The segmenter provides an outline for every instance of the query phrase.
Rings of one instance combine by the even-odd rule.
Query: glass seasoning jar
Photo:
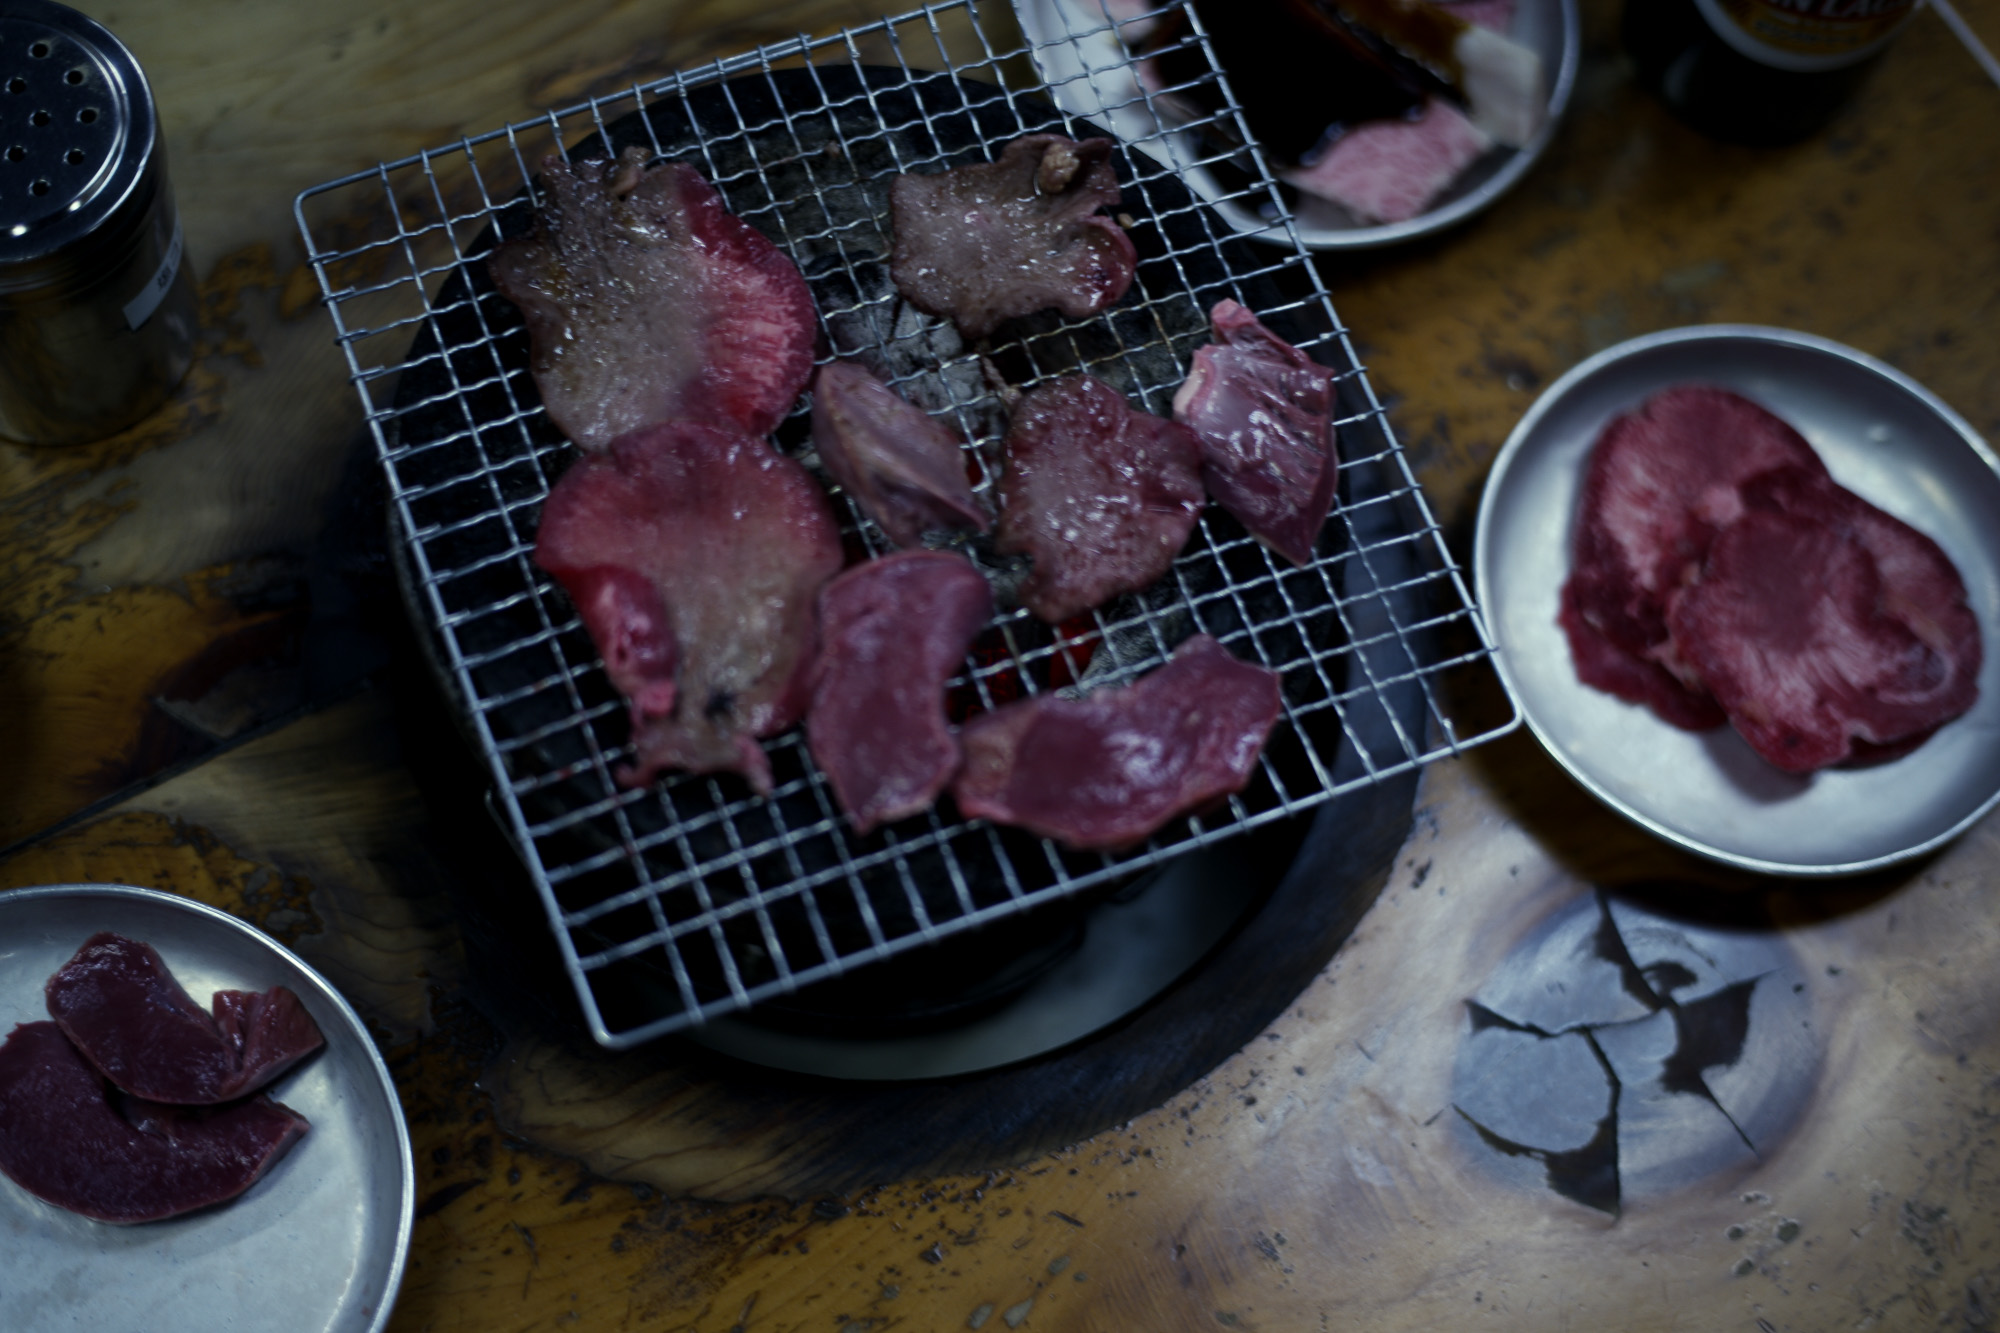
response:
[[[164,160],[164,146],[150,89],[132,54],[103,26],[55,0],[0,0],[0,436],[33,445],[90,443],[133,424],[163,402],[191,365],[196,300]]]
[[[1663,100],[1680,119],[1710,137],[1745,144],[1772,146],[1800,141],[1824,126],[1844,103],[1912,11],[1917,0],[1625,0],[1621,39],[1637,66],[1638,82]]]

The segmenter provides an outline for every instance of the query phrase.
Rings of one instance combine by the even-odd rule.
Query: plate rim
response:
[[[1253,216],[1229,199],[1217,200],[1214,189],[1187,178],[1192,172],[1209,179],[1198,165],[1187,172],[1173,168],[1190,190],[1244,238],[1285,246],[1287,231],[1296,233],[1299,243],[1311,251],[1362,251],[1389,247],[1443,232],[1490,208],[1512,190],[1545,153],[1565,119],[1576,88],[1581,65],[1582,23],[1578,0],[1528,0],[1553,4],[1559,19],[1560,46],[1547,101],[1548,115],[1540,127],[1489,179],[1472,192],[1404,221],[1346,228],[1308,227],[1294,207],[1268,219]],[[1085,106],[1072,107],[1065,95],[1066,83],[1055,87],[1044,77],[1037,51],[1064,40],[1064,34],[1045,32],[1029,12],[1038,5],[1064,6],[1077,0],[1010,0],[1010,7],[1028,45],[1027,53],[1042,83],[1042,91],[1067,114],[1085,119],[1104,118]],[[1131,152],[1147,150],[1118,136]],[[1163,132],[1174,132],[1172,126],[1162,125]]]
[[[1475,526],[1473,569],[1476,602],[1491,615],[1493,579],[1490,553],[1494,520],[1507,475],[1542,422],[1576,386],[1620,362],[1664,348],[1698,342],[1754,341],[1827,355],[1871,373],[1912,397],[1940,420],[2000,481],[2000,458],[1965,417],[1913,377],[1874,356],[1836,340],[1797,330],[1756,324],[1727,322],[1681,326],[1639,335],[1600,350],[1569,368],[1543,391],[1517,423],[1496,454],[1481,495]],[[1792,879],[1830,879],[1851,877],[1903,864],[1948,845],[2000,805],[2000,785],[1949,827],[1907,847],[1865,859],[1837,863],[1803,864],[1768,860],[1715,847],[1632,806],[1581,770],[1549,733],[1518,687],[1505,648],[1496,635],[1492,650],[1495,667],[1521,715],[1542,746],[1564,772],[1604,805],[1665,841],[1708,860],[1752,872]]]
[[[367,1051],[369,1065],[390,1108],[400,1155],[399,1206],[392,1261],[366,1333],[382,1333],[393,1313],[406,1272],[408,1253],[413,1233],[416,1183],[412,1145],[399,1094],[384,1058],[357,1011],[324,976],[284,944],[248,922],[209,904],[169,891],[119,883],[76,882],[22,886],[0,891],[0,912],[12,903],[103,897],[140,902],[183,911],[212,924],[228,928],[282,957],[310,982],[317,998],[331,1005]]]

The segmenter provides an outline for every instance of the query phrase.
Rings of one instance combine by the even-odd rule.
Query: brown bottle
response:
[[[1916,0],[1625,0],[1622,28],[1623,44],[1636,63],[1639,80],[1685,122],[1711,137],[1745,144],[1774,145],[1796,142],[1823,127],[1848,97],[1913,8]]]

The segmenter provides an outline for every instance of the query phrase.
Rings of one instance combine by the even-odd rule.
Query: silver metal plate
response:
[[[0,1175],[0,1294],[9,1330],[146,1330],[151,1333],[284,1329],[292,1333],[377,1333],[385,1326],[402,1274],[413,1218],[415,1181],[408,1136],[389,1073],[355,1012],[327,982],[286,949],[241,921],[196,902],[153,890],[101,885],[64,885],[0,893],[0,1025],[46,1019],[43,984],[94,933],[108,929],[155,946],[188,993],[202,1000],[215,989],[287,986],[299,996],[325,1036],[326,1048],[270,1087],[272,1096],[309,1119],[312,1129],[248,1192],[226,1205],[135,1227],[103,1225],[44,1203]]]
[[[1603,801],[1661,837],[1708,858],[1772,875],[1835,876],[1872,870],[1934,850],[2000,802],[2000,463],[1966,421],[1908,376],[1851,348],[1806,334],[1749,326],[1718,325],[1666,331],[1621,344],[1580,364],[1550,387],[1517,426],[1497,458],[1480,507],[1474,572],[1502,673],[1530,725],[1559,762]],[[1839,482],[1935,539],[1958,566],[1986,641],[1978,704],[1908,756],[1888,764],[1793,777],[1762,761],[1731,728],[1691,734],[1578,681],[1557,619],[1559,591],[1569,572],[1572,519],[1585,458],[1605,423],[1660,388],[1694,380],[1741,392],[1787,420],[1807,438]]]
[[[1224,184],[1210,167],[1216,156],[1160,113],[1139,82],[1137,62],[1120,31],[1136,31],[1129,22],[1113,25],[1101,0],[1014,0],[1015,12],[1051,98],[1069,114],[1090,119],[1179,173],[1190,189],[1241,234],[1288,245],[1292,242],[1275,213],[1253,211],[1243,191]],[[1549,90],[1548,114],[1540,130],[1518,150],[1496,148],[1471,165],[1425,213],[1398,223],[1364,224],[1339,205],[1283,187],[1301,244],[1313,250],[1369,249],[1400,243],[1445,230],[1486,209],[1515,185],[1539,159],[1555,135],[1572,96],[1580,57],[1582,29],[1575,0],[1519,0],[1508,35],[1540,56]],[[1223,71],[1224,80],[1255,78],[1255,71]]]

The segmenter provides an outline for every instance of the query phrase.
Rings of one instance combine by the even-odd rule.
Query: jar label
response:
[[[1771,67],[1798,72],[1816,72],[1840,68],[1861,61],[1885,45],[1914,8],[1915,0],[1694,0],[1715,32],[1737,52]]]
[[[182,258],[183,234],[178,216],[175,216],[172,236],[158,268],[139,293],[122,308],[128,328],[135,331],[142,327],[161,303],[175,278]]]

